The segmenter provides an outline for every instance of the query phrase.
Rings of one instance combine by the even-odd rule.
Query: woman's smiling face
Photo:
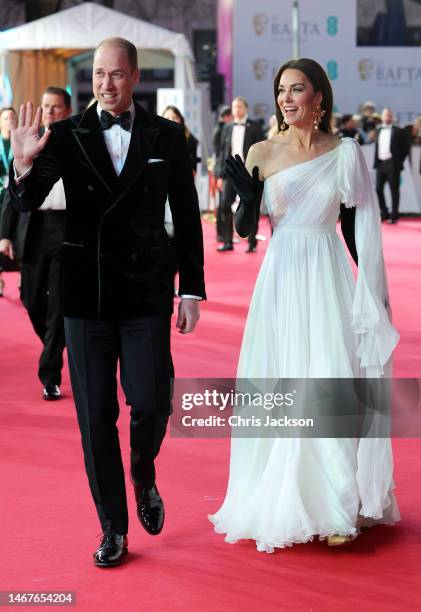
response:
[[[282,113],[285,121],[289,126],[312,122],[314,119],[314,108],[321,103],[322,97],[320,92],[315,92],[311,82],[301,70],[291,69],[286,69],[282,74],[279,82],[277,102]]]

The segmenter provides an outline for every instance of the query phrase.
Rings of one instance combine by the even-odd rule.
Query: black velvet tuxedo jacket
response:
[[[54,183],[62,177],[66,196],[66,229],[63,247],[63,302],[64,314],[71,317],[124,319],[148,315],[170,314],[173,308],[174,278],[177,268],[179,273],[179,293],[205,297],[203,266],[203,242],[199,208],[183,128],[177,124],[152,114],[135,104],[136,112],[126,161],[120,176],[116,174],[100,128],[96,103],[83,113],[54,124],[46,149],[35,159],[30,174],[17,185],[11,177],[9,189],[13,203],[20,211],[34,210],[41,205]],[[175,231],[174,241],[169,241],[164,224],[165,204],[168,196],[172,212]]]
[[[404,161],[409,152],[410,146],[409,141],[405,132],[403,129],[397,126],[392,126],[390,149],[395,168],[400,171],[402,170]],[[379,133],[382,128],[380,126],[376,131],[376,140],[374,162],[374,169],[378,169],[380,161],[378,157],[378,143]]]
[[[230,123],[223,126],[220,139],[219,153],[216,160],[215,169],[215,176],[219,178],[225,178],[225,160],[231,153],[231,144],[233,127],[234,127],[233,123]],[[252,145],[266,139],[260,123],[258,122],[247,119],[245,126],[244,142],[243,147],[243,156],[245,160],[249,150]]]

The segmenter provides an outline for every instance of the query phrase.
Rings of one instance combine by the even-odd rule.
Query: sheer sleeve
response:
[[[380,213],[377,199],[361,147],[353,139],[345,138],[341,145],[338,173],[338,188],[341,201],[347,208],[356,206],[355,219],[355,240],[358,257],[358,274],[351,314],[352,318],[351,324],[353,332],[359,336],[359,345],[357,351],[357,356],[366,372],[367,377],[378,377],[387,374],[390,357],[400,337],[391,322],[391,314],[383,255]]]

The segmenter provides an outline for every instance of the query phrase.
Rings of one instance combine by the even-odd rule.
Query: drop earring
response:
[[[319,130],[319,126],[321,122],[323,117],[326,113],[326,111],[322,109],[320,105],[313,109],[313,112],[315,116],[313,124],[314,128],[317,132]]]

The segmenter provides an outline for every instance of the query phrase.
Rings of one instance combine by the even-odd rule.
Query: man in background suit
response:
[[[232,122],[232,112],[230,106],[226,106],[221,109],[218,117],[218,121],[213,130],[212,135],[213,152],[214,158],[213,181],[213,188],[216,192],[217,197],[216,224],[217,236],[217,240],[223,242],[221,235],[221,213],[222,207],[218,204],[220,203],[221,193],[220,189],[214,189],[218,182],[218,178],[215,173],[217,166],[218,158],[220,157],[221,141],[222,133],[225,125]]]
[[[124,473],[118,434],[117,363],[120,362],[120,378],[130,412],[131,475],[139,520],[150,535],[159,535],[164,523],[164,504],[157,487],[154,462],[164,437],[171,408],[171,380],[174,375],[170,350],[170,324],[173,307],[175,270],[178,269],[180,302],[177,323],[180,333],[192,333],[199,317],[199,299],[205,299],[203,268],[203,239],[198,202],[183,127],[146,111],[132,100],[133,90],[140,77],[136,47],[127,40],[115,37],[104,40],[95,50],[93,68],[93,91],[97,101],[83,113],[53,125],[42,137],[38,137],[39,111],[32,125],[32,104],[21,108],[19,128],[12,131],[15,176],[11,173],[10,189],[14,205],[21,210],[33,210],[42,203],[55,181],[62,177],[66,193],[67,217],[63,259],[63,293],[66,340],[72,384],[89,483],[103,532],[102,544],[94,554],[94,564],[101,567],[119,565],[127,554],[128,513]],[[168,196],[175,228],[174,242],[169,240],[163,223]]]
[[[13,258],[13,241],[17,247],[17,258],[22,261],[21,290],[21,299],[27,311],[33,327],[43,346],[39,361],[38,376],[43,386],[43,399],[48,400],[58,400],[61,396],[60,388],[65,342],[62,308],[60,296],[61,274],[61,253],[65,230],[66,204],[63,182],[59,180],[53,187],[40,208],[35,212],[21,213],[10,203],[10,196],[5,198],[0,231],[0,251]],[[71,98],[67,91],[58,87],[48,87],[41,98],[42,122],[45,127],[71,116]]]
[[[403,168],[404,161],[409,152],[409,143],[406,135],[403,129],[397,126],[393,125],[393,113],[391,109],[385,108],[382,112],[382,123],[377,129],[377,134],[375,150],[374,167],[376,170],[376,188],[381,214],[382,220],[388,220],[389,223],[394,224],[398,221],[398,216],[400,193],[400,174]],[[392,201],[392,211],[389,215],[384,196],[384,189],[385,183],[388,183],[391,191]]]
[[[247,114],[248,110],[248,104],[245,98],[238,96],[232,102],[232,110],[233,122],[228,124],[223,127],[221,135],[219,153],[215,168],[215,174],[219,179],[218,186],[222,193],[220,204],[218,231],[224,244],[216,249],[221,252],[233,251],[233,215],[231,207],[235,201],[237,194],[230,178],[226,176],[225,167],[225,160],[230,155],[240,155],[242,159],[246,160],[249,148],[255,143],[266,139],[260,123],[249,119]],[[255,252],[257,245],[256,235],[257,227],[248,237],[248,253]]]

